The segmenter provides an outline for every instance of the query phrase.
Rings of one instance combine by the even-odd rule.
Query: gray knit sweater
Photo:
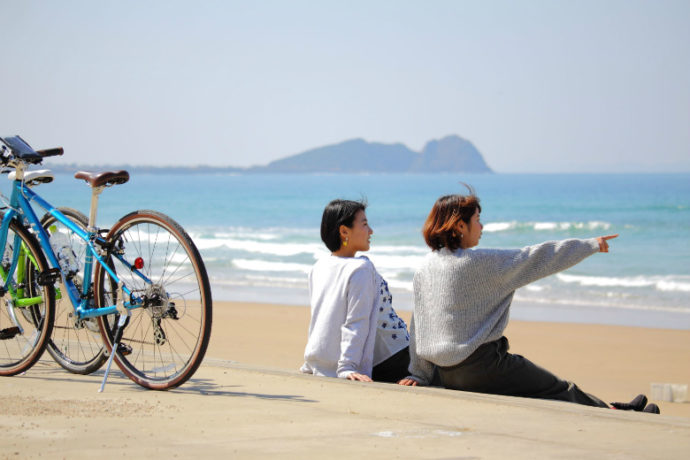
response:
[[[414,277],[414,315],[410,325],[411,339],[410,349],[411,361],[409,369],[412,378],[425,385],[431,381],[434,365],[446,367],[458,364],[468,357],[482,344],[499,339],[506,328],[509,316],[509,309],[515,290],[537,280],[566,269],[599,251],[597,239],[571,240],[547,242],[517,250],[475,249],[451,251],[446,248],[430,252]]]

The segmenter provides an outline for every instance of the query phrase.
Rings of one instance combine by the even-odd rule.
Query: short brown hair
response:
[[[465,196],[456,194],[443,196],[436,201],[423,227],[422,232],[427,245],[433,250],[437,250],[445,247],[453,251],[461,247],[461,237],[457,232],[458,225],[461,220],[470,225],[470,220],[477,210],[481,211],[481,207],[479,203],[479,198],[473,194]]]

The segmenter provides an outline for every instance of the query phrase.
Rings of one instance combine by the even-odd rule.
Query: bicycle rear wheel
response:
[[[212,302],[210,285],[204,264],[194,243],[180,225],[166,215],[153,211],[136,211],[125,216],[114,225],[106,237],[110,245],[109,266],[132,292],[135,297],[145,300],[145,306],[133,310],[124,330],[123,337],[114,357],[121,370],[136,383],[150,389],[165,390],[181,385],[191,377],[202,362],[210,338],[212,319]],[[113,305],[121,300],[106,270],[99,265],[95,274],[95,294],[100,307]],[[102,336],[109,351],[113,349],[115,319],[103,317],[98,319]],[[133,271],[132,266],[142,267]]]
[[[53,327],[54,309],[54,289],[52,284],[39,284],[39,274],[44,272],[48,267],[45,257],[36,238],[15,220],[10,223],[7,238],[7,242],[0,271],[3,284],[13,286],[14,292],[7,292],[4,297],[4,305],[0,305],[0,375],[9,376],[21,373],[29,369],[42,355]],[[13,251],[20,251],[16,269],[8,283],[8,273],[11,263]]]
[[[47,344],[47,351],[60,366],[70,372],[80,374],[89,374],[99,369],[107,359],[106,350],[101,337],[97,319],[92,318],[79,321],[75,321],[73,305],[67,293],[67,289],[62,278],[56,288],[56,306],[54,326],[52,334]],[[41,221],[42,226],[52,235],[56,232],[62,232],[68,235],[71,247],[76,255],[76,259],[83,264],[86,256],[86,242],[77,236],[50,214],[46,214]],[[57,208],[77,226],[85,230],[88,226],[88,218],[78,210],[70,208]],[[83,267],[72,279],[80,293],[83,285]]]

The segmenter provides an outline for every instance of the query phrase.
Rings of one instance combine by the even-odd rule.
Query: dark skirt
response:
[[[438,367],[441,384],[446,388],[474,392],[566,401],[586,405],[600,407],[609,407],[606,403],[596,397],[582,391],[574,383],[563,380],[521,356],[508,353],[509,345],[507,338],[503,338],[481,345],[475,352],[459,364],[449,367]]]
[[[373,367],[372,374],[372,379],[379,382],[396,383],[409,375],[408,368],[410,360],[409,351],[409,347],[406,347],[379,364]]]

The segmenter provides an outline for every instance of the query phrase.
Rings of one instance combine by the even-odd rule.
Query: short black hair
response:
[[[339,250],[342,243],[339,230],[341,225],[351,228],[356,214],[360,210],[365,211],[367,204],[363,201],[356,201],[339,199],[335,199],[328,203],[324,210],[321,223],[321,238],[329,250],[334,252]]]

